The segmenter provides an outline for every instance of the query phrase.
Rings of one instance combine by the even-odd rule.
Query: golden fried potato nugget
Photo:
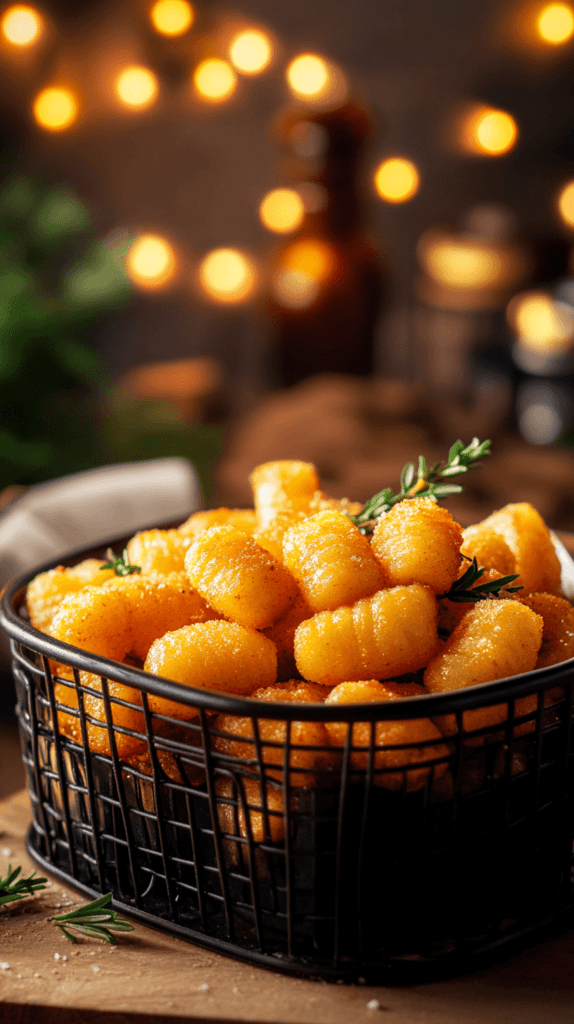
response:
[[[229,525],[242,532],[249,534],[253,534],[256,528],[256,515],[253,509],[232,509],[221,507],[216,509],[200,511],[193,514],[177,529],[183,537],[189,537],[193,540],[205,530],[213,526],[224,525]]]
[[[284,747],[288,735],[290,745],[289,766],[292,770],[289,774],[290,785],[296,787],[315,786],[325,773],[335,768],[339,758],[329,749],[329,738],[324,725],[318,722],[287,721],[259,718],[257,724],[262,762],[266,767],[266,776],[272,778],[283,779]],[[217,752],[244,761],[250,762],[256,771],[258,764],[253,719],[226,714],[218,716],[215,722],[215,730],[226,735],[213,737],[213,747]],[[312,684],[295,682],[259,689],[251,694],[254,699],[275,702],[307,703],[324,702],[326,689]]]
[[[415,719],[354,723],[352,727],[350,763],[353,768],[366,774],[372,756],[373,784],[392,790],[416,791],[426,785],[430,778],[439,779],[448,769],[448,750],[437,727],[427,718]],[[397,683],[381,683],[374,680],[341,683],[332,690],[326,701],[326,705],[383,702],[401,700]],[[325,726],[332,744],[340,748],[344,747],[350,726],[344,722],[327,722]],[[405,744],[414,746],[398,750],[393,748]],[[419,767],[420,763],[429,761],[438,763]],[[425,692],[424,688],[411,684],[420,692]],[[424,741],[429,741],[429,745],[419,746]]]
[[[270,626],[284,614],[300,592],[292,575],[250,536],[226,525],[207,529],[196,539],[186,555],[185,566],[191,584],[206,601],[223,616],[245,626],[262,629]]]
[[[455,602],[443,597],[438,602],[438,624],[439,630],[445,630],[450,634],[464,617],[474,606],[474,602]],[[492,582],[502,578],[502,573],[494,569],[487,569],[481,577],[474,582],[470,587],[471,590],[482,584]],[[468,569],[469,563],[465,561],[460,567],[459,578]],[[504,590],[501,595],[504,597]]]
[[[418,670],[426,665],[438,648],[436,598],[428,587],[414,584],[381,591],[353,605],[318,613],[311,619],[302,623],[296,630],[294,646],[297,668],[304,678],[327,684],[372,678],[384,679]]]
[[[137,533],[128,543],[127,550],[130,564],[141,567],[142,574],[183,572],[185,555],[187,550],[192,542],[192,538],[184,536],[176,529],[166,530],[153,529]]]
[[[297,627],[304,621],[311,618],[314,613],[300,593],[285,614],[273,625],[262,631],[275,645],[277,650],[278,670],[278,680],[283,681],[292,679],[297,673],[294,651],[294,638]]]
[[[436,595],[446,592],[458,576],[461,558],[462,529],[447,511],[430,498],[420,497],[400,502],[380,518],[372,536],[372,551],[384,570],[389,586],[408,585],[414,583],[420,583],[431,588]]]
[[[241,792],[236,796],[232,780],[226,777],[218,778],[215,785],[219,825],[225,837],[233,837],[239,835],[243,838],[248,838],[250,830],[254,842],[261,843],[265,841],[279,842],[285,837],[283,792],[281,787],[268,782],[263,788],[260,779],[239,775],[234,779]],[[244,807],[247,809],[248,827]],[[238,806],[233,802],[235,796]]]
[[[101,585],[114,576],[114,570],[100,568],[106,563],[96,559],[88,559],[68,569],[61,565],[35,577],[28,586],[26,596],[27,606],[32,626],[46,633],[63,598],[69,594],[78,592],[89,585]]]
[[[574,657],[574,608],[568,601],[555,595],[546,593],[535,593],[522,597],[519,592],[515,598],[525,604],[543,619],[543,637],[536,664],[536,668],[546,667]]]
[[[478,566],[493,571],[497,571],[502,576],[513,574],[515,570],[516,558],[502,536],[490,531],[482,531],[480,524],[463,530],[463,541],[461,552],[469,558],[476,558]],[[469,567],[466,562],[464,568]]]
[[[369,542],[345,514],[335,510],[327,510],[315,514],[289,530],[283,538],[283,562],[298,582],[300,589],[313,612],[332,610],[343,605],[350,605],[363,598],[370,596],[385,585],[384,573],[373,555]]]
[[[145,671],[193,687],[249,697],[257,688],[270,685],[276,681],[277,667],[276,649],[272,642],[256,630],[221,620],[215,620],[182,627],[156,640],[151,646],[144,665]],[[152,710],[177,719],[189,720],[198,713],[195,708],[150,694],[149,703]]]
[[[535,668],[543,630],[543,619],[519,601],[506,599],[489,599],[478,602],[464,617],[440,651],[430,662],[424,674],[425,687],[432,693],[451,691],[530,671]],[[508,719],[508,705],[505,703],[466,711],[463,715],[464,731],[476,730],[501,724]],[[536,694],[517,699],[514,714],[519,717],[530,713],[536,709]],[[454,716],[443,716],[438,723],[443,734],[449,735],[456,731]],[[531,723],[525,723],[514,732],[518,736],[531,728]]]
[[[463,552],[472,558],[481,543],[483,555],[488,550],[490,545],[494,551],[493,534],[504,541],[514,557],[514,567],[509,571],[520,574],[515,585],[521,585],[526,593],[545,592],[561,595],[561,567],[548,530],[538,512],[529,503],[519,503],[506,506],[464,532]]]
[[[265,463],[256,467],[250,475],[249,479],[252,486],[258,531],[266,531],[278,514],[283,511],[308,513],[310,501],[319,489],[319,481],[316,470],[312,464],[293,460],[284,460]]]

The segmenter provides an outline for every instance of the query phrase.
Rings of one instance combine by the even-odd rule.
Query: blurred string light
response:
[[[199,282],[202,289],[207,296],[215,301],[226,304],[232,304],[244,301],[252,295],[255,289],[257,278],[255,267],[252,261],[244,254],[238,250],[231,248],[219,248],[208,253],[201,262],[199,269]]]
[[[199,64],[193,75],[193,82],[196,91],[202,99],[212,103],[222,103],[231,97],[237,88],[237,77],[234,70],[228,62],[217,58],[209,58]]]
[[[256,75],[262,73],[270,64],[274,55],[273,45],[268,35],[260,30],[252,29],[240,32],[233,39],[229,48],[229,57],[235,69],[246,75]]]
[[[303,200],[297,191],[287,188],[277,188],[266,194],[259,207],[259,212],[262,223],[270,230],[279,233],[287,233],[297,229],[302,224],[305,214],[305,208]]]
[[[532,352],[557,354],[568,350],[574,340],[574,320],[572,308],[564,303],[555,300],[548,293],[532,291],[519,294],[512,299],[507,308],[507,320],[517,336],[517,342],[519,346]]]
[[[529,380],[520,385],[517,394],[517,415],[519,428],[523,437],[532,444],[542,445],[555,443],[566,426],[571,414],[571,397],[560,388],[548,381]]]
[[[501,156],[511,151],[517,143],[518,137],[518,127],[513,117],[508,112],[482,105],[474,105],[464,115],[460,126],[458,143],[468,153],[487,156]]]
[[[150,16],[153,27],[161,34],[173,37],[184,34],[192,26],[195,16],[192,6],[185,0],[158,0],[151,9]]]
[[[39,126],[49,131],[56,132],[66,130],[75,122],[78,116],[78,103],[73,93],[64,87],[47,87],[38,94],[33,102],[32,110],[34,118]]]
[[[375,187],[380,197],[388,202],[401,203],[410,200],[419,191],[420,177],[417,168],[410,160],[398,157],[392,157],[382,162],[376,170],[374,178]]]
[[[334,247],[319,239],[304,239],[293,243],[285,249],[281,255],[280,265],[276,268],[271,287],[273,296],[279,304],[292,309],[304,309],[310,307],[319,297],[321,287],[334,276],[340,262],[339,254]]]
[[[158,290],[164,288],[175,279],[178,269],[178,259],[172,246],[164,237],[152,234],[142,234],[136,238],[130,247],[125,258],[125,266],[128,277],[138,287],[147,290]]]
[[[570,181],[561,191],[558,198],[558,210],[563,220],[568,227],[574,227],[574,181]]]
[[[6,40],[16,46],[25,47],[31,45],[37,41],[44,27],[43,19],[37,10],[27,5],[14,5],[4,12],[1,22],[1,30]]]
[[[140,110],[149,108],[156,100],[159,89],[158,80],[154,73],[146,67],[138,66],[131,66],[123,70],[117,77],[115,83],[115,91],[122,104],[130,108]]]
[[[574,13],[572,7],[565,3],[557,2],[545,5],[539,13],[536,19],[536,30],[539,37],[542,41],[550,45],[557,46],[569,41],[574,34]]]
[[[286,76],[288,87],[296,98],[313,103],[326,104],[343,103],[347,94],[347,85],[345,77],[342,71],[316,54],[305,53],[294,58],[287,67]]]
[[[457,238],[432,231],[424,235],[419,242],[418,255],[421,263],[429,275],[439,284],[457,290],[472,290],[486,288],[502,284],[506,276],[501,254],[496,247],[483,242]]]

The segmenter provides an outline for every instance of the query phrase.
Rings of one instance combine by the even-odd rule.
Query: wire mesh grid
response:
[[[574,755],[571,738],[574,709],[574,663],[569,663],[470,690],[379,705],[270,704],[188,689],[71,648],[33,630],[20,616],[26,580],[19,580],[4,594],[2,620],[11,639],[23,752],[33,810],[28,846],[38,861],[88,893],[112,892],[117,906],[143,920],[200,943],[264,965],[329,978],[417,978],[475,965],[483,955],[518,941],[569,913],[573,904],[571,871],[574,830]],[[441,725],[441,738],[432,740],[420,724],[431,719]],[[325,724],[339,722],[339,744],[330,741]],[[168,701],[169,715],[157,710],[157,697]]]

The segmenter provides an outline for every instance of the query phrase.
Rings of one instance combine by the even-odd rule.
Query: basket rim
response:
[[[75,549],[65,556],[50,560],[21,574],[6,584],[0,593],[0,624],[9,638],[46,657],[164,699],[199,708],[208,713],[221,713],[270,719],[324,722],[343,721],[347,722],[397,720],[431,717],[509,701],[539,691],[542,681],[546,687],[558,685],[574,677],[574,657],[554,665],[480,684],[438,694],[424,694],[387,702],[373,702],[328,706],[317,703],[270,702],[185,685],[77,648],[40,631],[20,617],[18,610],[22,605],[28,583],[39,574],[66,563],[75,564],[77,560],[100,556],[103,549],[123,544],[128,538],[116,537],[95,547]],[[497,728],[504,729],[504,721]]]

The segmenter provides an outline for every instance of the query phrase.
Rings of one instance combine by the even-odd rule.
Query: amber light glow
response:
[[[140,288],[151,290],[161,289],[173,281],[177,273],[178,267],[178,261],[174,249],[166,239],[160,236],[151,234],[141,234],[132,244],[125,258],[126,271],[131,281]]]
[[[494,249],[485,244],[454,240],[438,241],[422,247],[421,258],[429,274],[439,283],[448,287],[458,289],[478,289],[492,286],[499,282],[503,273],[501,257]]]
[[[75,96],[67,89],[59,87],[49,87],[39,93],[33,103],[33,114],[36,121],[42,128],[53,132],[62,131],[70,127],[78,117],[78,106]]]
[[[536,30],[541,40],[548,44],[558,46],[570,40],[574,34],[574,12],[569,4],[557,2],[548,4],[540,11],[536,20]]]
[[[507,112],[484,106],[476,106],[471,109],[463,119],[459,140],[462,146],[467,152],[489,156],[500,156],[509,152],[515,145],[518,139],[518,127],[513,117]]]
[[[43,21],[38,11],[28,5],[16,5],[6,10],[1,21],[1,30],[6,40],[16,46],[23,47],[34,44],[43,30]]]
[[[400,203],[410,200],[418,191],[420,183],[419,173],[415,165],[409,160],[397,157],[393,157],[382,162],[376,170],[374,180],[376,189],[380,197],[389,202]]]
[[[273,57],[273,48],[270,38],[262,31],[253,29],[240,32],[232,40],[229,50],[229,56],[232,63],[239,72],[248,75],[256,75],[264,71],[269,65]]]
[[[558,206],[559,212],[566,225],[570,227],[574,227],[574,180],[565,186],[560,193],[558,200]]]
[[[294,58],[288,66],[286,73],[287,83],[291,91],[297,98],[316,103],[326,103],[341,102],[345,99],[347,92],[347,84],[343,73],[318,55],[306,53]]]
[[[551,296],[543,292],[528,292],[516,296],[509,304],[507,311],[508,321],[518,336],[519,342],[522,346],[532,351],[541,352],[559,351],[570,346],[574,333],[574,322],[567,308],[562,304],[553,300]]]
[[[305,209],[303,201],[298,192],[292,189],[278,188],[267,193],[260,204],[259,211],[260,217],[263,223],[269,230],[279,233],[287,233],[296,229],[301,225],[305,215]]]
[[[193,76],[193,83],[198,94],[204,99],[210,102],[217,103],[224,102],[232,96],[237,86],[237,76],[229,63],[220,59],[214,58],[203,61],[196,69]]]
[[[199,268],[199,281],[203,290],[208,297],[218,302],[231,304],[240,302],[246,299],[253,293],[256,283],[256,272],[253,263],[240,251],[230,248],[222,248],[211,251],[202,261]]]
[[[133,66],[125,69],[120,73],[115,82],[115,90],[118,97],[123,104],[134,109],[144,109],[150,107],[154,102],[157,96],[159,87],[157,78],[147,67]]]
[[[307,308],[315,302],[319,295],[321,287],[332,277],[339,261],[337,252],[333,247],[318,239],[304,239],[293,243],[282,253],[280,265],[277,269],[272,282],[272,292],[277,302],[287,308],[300,309]]]
[[[194,22],[194,10],[187,0],[159,0],[153,6],[150,12],[150,18],[155,29],[161,34],[168,36],[179,36],[186,32]]]

